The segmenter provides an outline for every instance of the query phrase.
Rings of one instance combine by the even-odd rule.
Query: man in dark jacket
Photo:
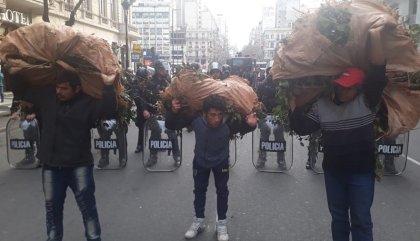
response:
[[[239,132],[243,134],[254,130],[257,124],[257,119],[254,113],[250,114],[246,117],[244,122],[230,122],[225,114],[226,110],[226,101],[221,97],[217,95],[210,95],[203,101],[203,115],[197,116],[190,118],[181,118],[178,114],[181,108],[179,100],[175,99],[172,102],[172,109],[167,114],[165,124],[167,128],[174,130],[180,129],[191,124],[195,134],[196,141],[194,150],[193,171],[195,201],[194,199],[195,217],[191,226],[184,236],[189,239],[194,237],[205,228],[204,219],[207,186],[208,186],[210,172],[212,171],[214,175],[217,197],[217,207],[218,221],[216,226],[217,230],[217,236],[219,241],[227,241],[229,238],[227,231],[226,220],[226,214],[228,206],[228,189],[227,184],[229,177],[229,140],[232,135]]]
[[[154,63],[155,72],[151,80],[146,82],[146,86],[143,92],[143,97],[140,101],[140,110],[143,114],[144,119],[147,121],[149,130],[151,131],[150,139],[160,139],[162,130],[158,122],[157,117],[158,111],[156,107],[157,102],[160,100],[160,91],[163,91],[169,84],[168,72],[160,61]],[[166,132],[169,138],[174,140],[173,149],[173,155],[176,167],[179,166],[181,161],[180,151],[178,146],[177,137],[175,131],[167,129]],[[150,150],[150,156],[146,164],[147,167],[151,167],[157,163],[157,150]]]
[[[259,99],[264,105],[266,109],[266,113],[270,116],[273,112],[273,108],[277,105],[276,94],[278,89],[276,84],[273,80],[271,74],[269,74],[271,67],[266,69],[267,75],[265,80],[258,86],[257,90],[257,94]],[[284,133],[284,127],[279,124],[270,123],[271,119],[267,117],[258,121],[258,126],[260,129],[260,141],[268,141],[272,130],[274,137],[276,142],[285,142]],[[267,157],[266,151],[259,150],[259,155],[256,166],[258,168],[264,167],[266,160],[267,162],[266,156]],[[284,152],[277,152],[277,163],[280,169],[286,169],[285,156]],[[273,125],[272,128],[269,126]]]
[[[386,83],[385,66],[372,66],[371,70],[365,81],[365,73],[359,68],[348,68],[334,83],[334,91],[331,97],[322,97],[315,102],[306,114],[302,108],[294,108],[294,99],[290,100],[292,111],[290,117],[291,127],[298,135],[307,135],[320,129],[322,133],[322,143],[324,155],[323,165],[328,205],[332,219],[331,228],[333,241],[348,241],[350,232],[353,241],[373,241],[372,226],[372,220],[370,210],[373,202],[375,178],[375,134],[373,125],[383,89]]]
[[[37,156],[43,164],[42,181],[45,198],[47,233],[48,241],[61,241],[63,237],[63,207],[67,187],[71,188],[75,196],[78,205],[82,213],[86,239],[90,241],[101,241],[101,232],[94,193],[95,189],[93,174],[93,157],[91,151],[91,129],[95,127],[97,122],[101,117],[108,118],[115,114],[117,106],[113,80],[106,81],[101,100],[95,99],[83,93],[81,89],[80,79],[75,73],[65,72],[58,76],[54,93],[54,87],[42,87],[37,90],[31,89],[31,95],[29,101],[39,108],[41,115],[40,121],[42,125],[41,142]]]

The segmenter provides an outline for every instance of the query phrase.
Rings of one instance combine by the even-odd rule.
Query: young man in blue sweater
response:
[[[227,184],[229,177],[229,144],[230,138],[233,134],[238,133],[244,134],[253,131],[256,127],[257,123],[257,119],[254,113],[247,115],[244,122],[231,121],[226,114],[226,102],[221,96],[215,95],[210,95],[203,101],[203,114],[189,118],[183,118],[178,115],[181,108],[180,102],[176,99],[172,100],[172,108],[167,114],[165,123],[166,127],[173,130],[180,129],[191,124],[195,134],[196,143],[195,144],[193,166],[194,190],[195,198],[194,203],[195,213],[195,217],[191,226],[185,234],[185,238],[190,239],[195,237],[205,228],[204,219],[204,215],[206,198],[206,193],[208,185],[210,172],[212,171],[214,176],[217,196],[217,208],[218,220],[216,225],[217,237],[219,241],[225,241],[229,240],[226,223],[226,214],[228,206],[228,189]]]

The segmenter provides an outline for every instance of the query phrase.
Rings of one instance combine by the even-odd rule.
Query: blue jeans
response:
[[[85,229],[85,236],[88,241],[101,241],[101,231],[96,206],[96,202],[94,194],[95,190],[95,185],[93,175],[93,166],[86,166],[70,168],[62,168],[43,166],[42,178],[45,200],[47,233],[48,238],[47,241],[61,241],[63,238],[63,206],[66,195],[67,186],[71,188],[73,192],[82,215]]]
[[[3,102],[4,102],[4,95],[3,90],[3,86],[0,86],[0,101]]]
[[[325,183],[327,196],[328,206],[332,219],[331,227],[333,240],[336,241],[349,241],[349,235],[351,231],[352,241],[373,241],[372,227],[373,227],[370,210],[373,202],[374,193],[375,177],[374,173],[358,173],[354,174],[348,173],[336,173],[329,170],[325,170]]]
[[[213,171],[217,196],[217,208],[218,220],[222,220],[226,219],[226,215],[228,207],[228,197],[229,193],[227,184],[229,177],[229,164],[228,159],[215,167],[211,168],[206,168],[201,166],[193,160],[194,195],[195,193],[194,206],[197,219],[198,218],[204,218],[207,188],[209,183],[209,176],[211,171]]]

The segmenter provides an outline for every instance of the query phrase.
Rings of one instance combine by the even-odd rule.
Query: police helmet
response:
[[[148,69],[142,66],[138,68],[136,72],[136,77],[143,79],[147,79],[149,74]]]
[[[267,63],[266,68],[266,74],[269,74],[270,69],[271,71],[272,65],[273,67],[274,60],[271,60]]]
[[[190,65],[193,70],[198,71],[202,68],[201,67],[200,64],[196,63],[193,63]]]
[[[230,66],[228,64],[224,64],[222,67],[222,71],[223,73],[230,72]]]
[[[210,65],[209,71],[210,73],[211,74],[217,71],[221,72],[219,63],[215,62],[212,62]]]
[[[105,130],[108,131],[115,129],[117,127],[117,123],[116,119],[110,119],[106,120],[101,120],[100,123],[101,127]]]
[[[156,61],[153,66],[156,72],[157,71],[158,71],[163,68],[164,70],[165,68],[162,62],[160,61]]]

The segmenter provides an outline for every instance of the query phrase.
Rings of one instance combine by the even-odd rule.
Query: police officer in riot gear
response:
[[[40,163],[36,161],[35,154],[35,150],[40,147],[38,142],[39,138],[38,127],[40,130],[41,126],[33,119],[39,118],[40,113],[34,109],[26,110],[27,112],[22,118],[20,117],[21,109],[20,102],[24,96],[24,88],[32,88],[32,86],[25,82],[21,76],[17,75],[10,75],[10,77],[14,81],[10,81],[13,92],[13,99],[12,104],[10,109],[11,115],[10,119],[17,119],[21,118],[20,128],[22,129],[24,138],[30,141],[31,148],[25,149],[25,157],[14,166],[18,168],[30,166],[35,164],[37,167],[41,167]]]
[[[143,151],[143,146],[144,132],[143,130],[146,120],[143,116],[143,114],[141,108],[141,102],[140,97],[141,99],[143,95],[143,91],[141,87],[141,86],[145,86],[144,85],[149,78],[149,73],[146,67],[141,66],[137,69],[136,74],[136,79],[138,84],[134,87],[133,88],[131,93],[136,105],[137,109],[136,123],[135,123],[138,128],[138,138],[137,145],[134,153],[138,153]]]
[[[145,88],[143,91],[143,97],[140,101],[140,110],[145,120],[150,119],[148,128],[151,130],[151,139],[160,139],[162,130],[158,122],[156,114],[157,114],[157,109],[155,105],[160,99],[160,91],[163,91],[169,84],[169,79],[168,74],[162,63],[158,61],[154,63],[155,72],[151,80],[146,82]],[[174,140],[173,147],[173,155],[176,167],[180,165],[181,158],[177,140],[176,134],[174,130],[165,130],[169,138]],[[158,159],[156,150],[150,150],[150,156],[146,164],[147,167],[150,167],[156,164]]]
[[[222,75],[221,79],[223,80],[229,77],[230,75],[230,71],[231,69],[229,65],[228,64],[224,64],[222,67]]]
[[[199,63],[192,63],[188,66],[190,66],[190,68],[198,73],[201,73],[201,67]]]
[[[259,99],[265,106],[268,114],[272,113],[273,109],[276,105],[276,97],[277,87],[275,83],[272,78],[271,74],[269,74],[271,67],[266,69],[267,75],[266,79],[259,86],[257,90],[257,94]],[[260,129],[261,135],[260,137],[261,141],[268,141],[271,133],[271,130],[267,123],[267,119],[265,118],[259,121],[258,125]],[[276,142],[285,141],[283,132],[284,132],[283,125],[278,124],[273,127],[273,132]],[[277,162],[280,169],[286,169],[285,158],[284,152],[277,152]],[[266,160],[266,151],[260,151],[256,167],[260,168],[264,167]]]
[[[209,75],[212,76],[210,77],[216,80],[221,80],[221,77],[222,73],[220,67],[220,65],[216,62],[212,62],[210,65],[209,71]]]

